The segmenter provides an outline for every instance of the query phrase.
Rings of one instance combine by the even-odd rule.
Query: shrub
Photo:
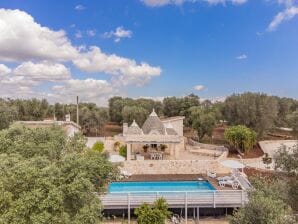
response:
[[[149,146],[147,144],[143,146],[144,153],[146,153],[148,150]]]
[[[251,150],[253,146],[256,142],[256,133],[252,130],[242,125],[236,125],[238,126],[233,126],[227,129],[224,134],[224,138],[229,142],[230,146],[235,147],[233,148],[239,149],[244,152],[247,152]]]
[[[119,155],[120,155],[126,158],[127,156],[127,149],[126,145],[124,145],[120,147],[119,151]]]
[[[168,210],[168,206],[165,200],[166,199],[161,198],[156,200],[153,206],[148,205],[150,204],[144,203],[141,206],[135,210],[135,215],[137,215],[137,223],[140,224],[164,224],[166,220],[170,215],[171,214]]]
[[[97,141],[97,143],[96,141],[92,147],[92,150],[96,151],[100,153],[102,153],[104,149],[104,145],[103,142]]]
[[[121,144],[119,141],[116,141],[114,144],[114,151],[117,151],[119,148]]]

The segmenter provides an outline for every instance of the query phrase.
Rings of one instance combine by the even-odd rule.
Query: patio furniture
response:
[[[122,177],[127,178],[131,177],[133,175],[131,173],[125,170],[121,170],[120,173]]]
[[[215,172],[211,172],[207,170],[207,176],[211,178],[216,178],[216,173]]]
[[[163,157],[162,153],[150,153],[150,159],[153,160],[162,160],[163,158]]]
[[[238,189],[239,185],[239,182],[236,180],[221,180],[223,181],[219,181],[219,186],[221,187],[225,187],[226,185],[230,186],[234,189]]]
[[[218,177],[217,180],[220,181],[231,180],[235,180],[236,179],[234,174],[233,174],[229,176]]]
[[[221,177],[218,177],[217,180],[219,181],[223,181],[232,180],[232,177],[230,176],[225,176]]]

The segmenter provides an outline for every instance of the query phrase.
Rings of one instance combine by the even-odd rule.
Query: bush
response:
[[[120,147],[119,151],[119,155],[120,155],[126,158],[127,156],[127,149],[126,145],[124,145]]]
[[[116,141],[114,144],[114,151],[117,151],[119,148],[121,144],[119,141]]]
[[[140,207],[135,210],[135,215],[137,215],[137,223],[140,224],[164,224],[166,220],[170,215],[171,214],[168,210],[168,206],[165,200],[166,199],[161,198],[159,199],[157,199],[152,207],[146,203],[143,203]]]
[[[98,141],[95,143],[94,144],[92,147],[92,150],[96,151],[100,153],[102,153],[104,149],[104,143],[99,141]]]
[[[243,152],[247,152],[251,150],[256,142],[256,133],[252,130],[242,125],[236,125],[238,126],[233,126],[227,129],[224,134],[224,138],[229,142],[230,146],[235,147],[233,148],[239,149]]]

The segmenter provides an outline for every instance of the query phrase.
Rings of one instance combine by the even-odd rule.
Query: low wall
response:
[[[230,169],[223,166],[216,160],[157,160],[159,161],[149,160],[140,161],[134,160],[136,161],[125,161],[123,169],[133,174],[206,174],[206,170],[207,170],[221,174],[225,174],[230,172]]]

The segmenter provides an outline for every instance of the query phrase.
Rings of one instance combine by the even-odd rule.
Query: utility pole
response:
[[[79,124],[79,96],[77,96],[77,121],[76,119],[78,126]]]

